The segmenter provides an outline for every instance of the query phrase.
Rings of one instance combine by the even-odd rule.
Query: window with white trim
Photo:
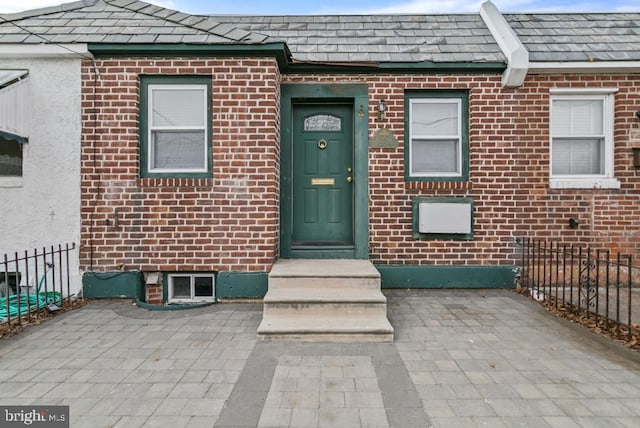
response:
[[[405,105],[405,141],[407,142],[405,150],[405,175],[407,180],[468,180],[468,106],[467,93],[463,91],[407,91]]]
[[[184,177],[204,176],[211,171],[209,102],[210,96],[210,79],[199,77],[183,77],[147,76],[142,78],[141,105],[141,176],[161,176]]]
[[[613,131],[613,92],[604,93],[600,90],[591,92],[561,91],[557,90],[551,94],[550,116],[550,152],[551,187],[568,187],[581,188],[604,187],[619,187],[619,183],[614,178],[613,164],[614,154]]]
[[[203,302],[215,300],[215,278],[214,274],[196,273],[189,274],[181,273],[168,274],[168,302]]]

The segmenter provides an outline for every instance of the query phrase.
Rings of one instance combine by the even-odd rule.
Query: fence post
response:
[[[606,249],[606,262],[605,260],[606,268],[606,288],[605,295],[606,293],[605,304],[605,329],[609,329],[609,300],[610,278],[610,251]]]
[[[10,294],[9,287],[8,260],[7,254],[5,252],[4,257],[4,276],[6,293],[4,294],[7,296],[6,301],[6,306],[7,322],[11,322],[10,307],[10,303],[9,298],[8,298]]]
[[[619,331],[620,317],[620,285],[621,280],[620,275],[620,268],[621,256],[619,252],[617,254],[617,262],[616,285],[616,333],[620,332]]]
[[[631,272],[632,266],[632,256],[630,253],[627,257],[628,265],[627,264],[628,288],[628,297],[627,301],[628,305],[628,316],[627,320],[628,330],[628,340],[630,341],[632,337],[632,293],[632,270]]]

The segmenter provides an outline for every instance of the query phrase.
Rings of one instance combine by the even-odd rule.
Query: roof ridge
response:
[[[9,14],[0,14],[0,22],[10,23],[35,17],[79,10],[93,7],[100,4],[144,15],[199,32],[225,40],[229,43],[262,43],[271,41],[271,37],[265,34],[247,31],[227,23],[222,23],[210,16],[189,14],[138,0],[79,0],[74,2]]]
[[[261,41],[265,41],[271,37],[260,33],[246,31],[237,27],[229,28],[227,24],[221,23],[206,15],[189,14],[138,0],[92,0],[95,1],[102,1],[109,5],[118,7],[170,22],[181,26],[203,32],[217,37],[221,37],[233,42],[255,41],[254,37],[247,38],[252,35],[258,35],[262,36]],[[228,30],[224,33],[218,33],[210,31],[221,26]],[[235,37],[228,35],[235,32],[239,34]]]
[[[2,18],[3,22],[11,22],[29,18],[37,16],[48,15],[62,12],[66,12],[85,7],[94,5],[101,0],[78,0],[78,1],[67,3],[63,3],[56,6],[51,6],[28,10],[14,13],[0,14]]]

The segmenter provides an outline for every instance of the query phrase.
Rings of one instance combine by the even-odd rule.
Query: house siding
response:
[[[82,237],[81,265],[85,270],[106,271],[219,271],[260,272],[270,268],[278,252],[280,85],[279,71],[275,59],[227,58],[153,58],[113,58],[84,63],[82,69],[83,142],[82,147]],[[139,104],[140,85],[139,76],[143,75],[210,75],[212,80],[212,138],[213,165],[211,178],[139,178]]]

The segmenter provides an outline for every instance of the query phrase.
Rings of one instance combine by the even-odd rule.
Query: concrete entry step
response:
[[[278,340],[344,342],[350,341],[365,342],[393,342],[393,328],[387,319],[386,310],[386,299],[380,290],[381,286],[380,274],[369,260],[320,259],[316,260],[300,259],[298,260],[280,260],[275,263],[269,275],[269,288],[264,300],[263,318],[258,330],[258,339],[266,341]]]
[[[361,277],[380,278],[380,274],[369,260],[339,259],[281,259],[275,263],[269,275],[270,277],[303,277],[342,278]]]
[[[323,342],[358,342],[362,343],[375,342],[393,342],[393,328],[387,319],[385,313],[384,317],[376,317],[356,315],[344,315],[340,317],[318,315],[302,318],[298,316],[272,316],[262,322],[258,330],[259,339],[265,341],[280,341]]]
[[[312,304],[315,303],[386,303],[386,298],[379,289],[374,291],[369,291],[365,292],[361,289],[347,289],[336,286],[323,287],[317,286],[310,287],[306,284],[302,284],[298,287],[278,288],[269,291],[264,300],[265,303],[289,303],[287,302]]]

